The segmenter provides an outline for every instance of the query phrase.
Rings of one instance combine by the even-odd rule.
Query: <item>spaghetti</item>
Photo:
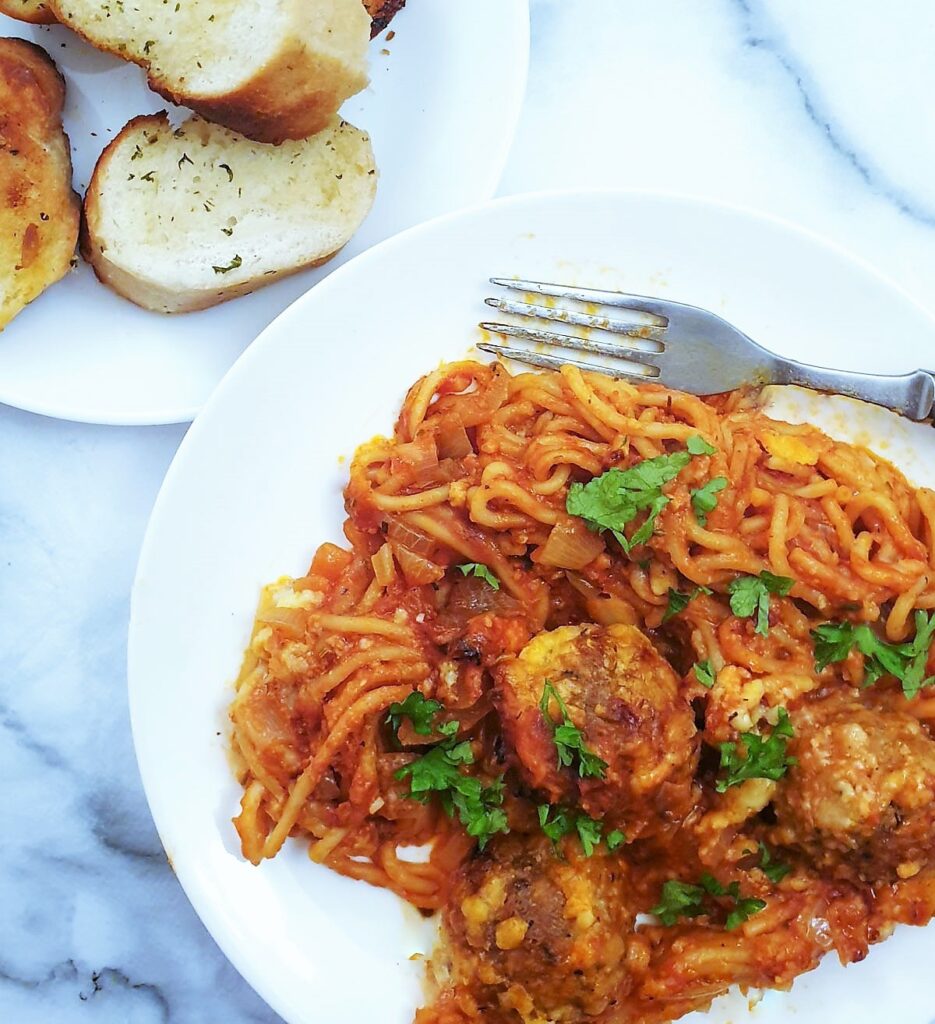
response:
[[[245,796],[236,823],[245,856],[255,863],[276,855],[289,835],[306,837],[313,862],[395,892],[423,911],[443,910],[443,941],[433,961],[439,992],[418,1021],[666,1021],[706,1005],[730,986],[784,987],[833,948],[844,963],[860,959],[899,922],[924,924],[935,912],[935,743],[930,736],[935,700],[928,689],[935,602],[935,492],[912,487],[895,468],[865,449],[834,441],[814,428],[770,420],[757,408],[755,391],[704,398],[565,368],[512,376],[503,366],[461,362],[442,366],[412,385],[391,438],[377,438],[357,450],[345,493],[347,546],[321,545],[306,575],[265,588],[230,710]],[[647,912],[657,923],[634,925]]]

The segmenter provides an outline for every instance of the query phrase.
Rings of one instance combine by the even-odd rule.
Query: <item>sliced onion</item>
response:
[[[438,463],[438,454],[434,437],[429,432],[424,432],[414,441],[395,446],[391,463],[391,472],[397,473],[405,469],[417,474],[435,467]]]
[[[632,625],[639,625],[640,619],[636,609],[626,600],[617,596],[605,594],[588,581],[573,572],[567,572],[566,577],[573,588],[585,598],[585,607],[592,620],[601,625],[625,624]]]
[[[276,627],[294,639],[298,638],[304,635],[306,624],[308,620],[308,610],[301,608],[281,608],[273,606],[260,612],[257,617],[259,621]]]
[[[509,386],[507,376],[499,364],[494,364],[491,368],[490,382],[480,386],[477,390],[461,395],[446,395],[438,401],[439,414],[451,423],[466,427],[472,427],[489,422],[493,413],[503,405],[508,395]]]
[[[627,601],[609,594],[586,600],[587,610],[593,621],[601,625],[612,625],[616,624],[639,625],[640,619],[636,610]]]
[[[387,539],[392,542],[394,549],[405,549],[414,554],[425,556],[432,554],[436,547],[435,542],[425,534],[410,527],[395,519],[389,519],[387,526]]]
[[[380,587],[387,587],[396,577],[396,571],[392,548],[389,543],[384,543],[371,559],[375,580]]]
[[[395,551],[396,557],[407,583],[411,586],[417,586],[432,583],[441,578],[446,571],[443,567],[423,556],[416,554],[404,547],[397,547]]]
[[[555,567],[569,569],[582,569],[596,558],[604,549],[604,543],[599,533],[592,532],[580,519],[570,518],[558,522],[553,526],[545,543],[538,551],[536,560],[543,564]]]
[[[452,481],[461,478],[465,475],[465,471],[457,459],[447,458],[433,466],[422,470],[412,477],[411,483],[418,487],[424,487]]]
[[[464,426],[461,422],[445,418],[438,425],[436,436],[438,453],[440,458],[460,459],[474,452],[469,438]]]

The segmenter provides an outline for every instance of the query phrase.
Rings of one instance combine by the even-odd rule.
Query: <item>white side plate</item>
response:
[[[341,114],[372,136],[380,177],[378,196],[370,216],[344,251],[324,267],[302,273],[245,297],[199,313],[171,316],[145,312],[102,286],[84,263],[22,312],[0,335],[0,402],[56,417],[99,423],[138,424],[181,422],[193,418],[237,356],[276,315],[343,261],[409,226],[492,196],[508,153],[524,93],[528,58],[528,0],[475,0],[468,9],[445,0],[412,0],[390,25],[395,37],[388,41],[385,32],[370,43],[371,86],[345,104]],[[31,26],[0,15],[0,35],[27,38],[46,48],[68,82],[65,125],[72,144],[75,188],[82,196],[100,151],[132,116],[172,107],[147,89],[142,70],[96,51],[64,28]],[[315,349],[331,339],[309,334],[304,341]],[[369,301],[367,288],[353,300],[355,308]],[[173,119],[186,113],[174,107]]]
[[[137,754],[153,816],[178,877],[214,938],[249,982],[291,1024],[408,1024],[421,997],[422,964],[408,959],[432,941],[419,917],[390,894],[344,879],[309,861],[301,841],[289,841],[280,856],[256,869],[242,859],[230,820],[241,796],[228,768],[226,710],[262,583],[286,573],[302,574],[319,542],[340,537],[347,466],[338,461],[363,441],[390,429],[408,385],[445,359],[460,358],[477,338],[488,275],[512,275],[662,295],[714,309],[764,344],[790,356],[869,371],[906,371],[935,346],[935,322],[897,288],[835,247],[787,225],[727,207],[649,194],[583,193],[517,197],[440,219],[390,240],[337,271],[273,323],[231,371],[186,436],[164,483],[145,539],[133,595],[129,643],[130,706]],[[769,992],[751,1017],[744,997],[721,999],[707,1020],[775,1024],[794,1018],[798,1024],[878,1024],[881,1016],[905,1024],[929,1024],[933,1006],[926,979],[935,951],[935,929],[901,929],[860,964],[843,969],[831,958],[786,994]],[[885,455],[897,462],[907,437],[904,422],[890,416]],[[856,429],[859,417],[833,410],[828,425]],[[934,481],[932,438],[927,461],[913,466]],[[310,336],[326,338],[328,344],[309,346]]]

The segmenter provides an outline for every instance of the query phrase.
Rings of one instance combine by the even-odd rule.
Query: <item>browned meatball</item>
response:
[[[935,744],[911,714],[868,707],[850,698],[832,697],[807,705],[791,716],[795,733],[788,752],[798,760],[778,787],[774,806],[778,817],[777,841],[802,848],[820,866],[829,870],[843,862],[853,866],[867,882],[914,876],[935,855]]]
[[[457,882],[443,917],[443,949],[450,960],[448,976],[452,984],[469,986],[486,1020],[541,1020],[545,1016],[557,1022],[577,1022],[600,1012],[630,991],[624,964],[627,938],[633,927],[633,915],[626,907],[625,867],[618,857],[599,849],[586,859],[576,841],[569,840],[557,851],[544,836],[523,837],[512,835],[495,839],[483,854],[467,864]]]
[[[674,671],[641,631],[632,625],[566,625],[535,637],[516,657],[503,661],[495,670],[495,695],[505,736],[516,754],[524,780],[554,803],[563,801],[576,804],[592,815],[624,830],[630,839],[649,831],[661,821],[681,821],[695,803],[694,775],[698,757],[698,743],[691,706],[681,693]],[[569,718],[581,732],[585,748],[607,763],[602,777],[587,777],[578,758],[569,766],[559,765],[554,729],[564,716],[556,701],[551,700],[547,718],[540,706],[546,683],[550,683],[567,709]]]

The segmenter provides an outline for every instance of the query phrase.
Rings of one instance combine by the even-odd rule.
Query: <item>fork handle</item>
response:
[[[886,407],[916,421],[925,419],[931,415],[935,401],[935,373],[920,369],[904,375],[880,375],[834,370],[783,360],[774,367],[773,383],[797,385],[817,390],[837,393]]]

